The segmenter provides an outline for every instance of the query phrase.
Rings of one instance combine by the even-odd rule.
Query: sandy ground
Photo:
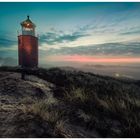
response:
[[[45,81],[34,76],[26,76],[25,80],[22,80],[20,79],[21,75],[17,73],[5,72],[0,72],[0,137],[12,137],[13,133],[13,131],[17,131],[19,130],[15,130],[15,126],[14,125],[15,119],[19,119],[17,118],[15,118],[18,111],[19,113],[24,103],[24,100],[30,99],[34,99],[39,98],[37,99],[47,98],[51,96],[52,96],[51,89],[54,85]]]

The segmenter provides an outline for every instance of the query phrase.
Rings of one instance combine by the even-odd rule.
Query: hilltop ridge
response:
[[[26,75],[23,81],[20,74],[21,70],[15,67],[0,67],[0,121],[1,125],[0,130],[0,137],[70,137],[68,138],[80,137],[140,137],[139,133],[140,127],[140,90],[139,81],[132,80],[118,79],[106,76],[102,76],[69,69],[65,70],[59,68],[43,69],[42,68],[36,69],[31,69],[25,70]]]

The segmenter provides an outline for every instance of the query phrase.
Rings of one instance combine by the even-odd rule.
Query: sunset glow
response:
[[[110,58],[112,57],[108,58],[102,58],[91,56],[75,55],[67,55],[63,56],[51,56],[46,58],[50,60],[48,61],[60,61],[69,62],[73,62],[88,63],[97,63],[95,62],[100,63],[140,63],[140,58],[125,58],[121,57],[121,58],[114,57]]]

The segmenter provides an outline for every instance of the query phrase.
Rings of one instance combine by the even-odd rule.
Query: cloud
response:
[[[62,26],[61,31],[56,30],[58,29],[52,28],[51,28],[49,32],[45,33],[40,35],[40,42],[41,46],[43,44],[49,47],[50,44],[52,48],[53,46],[51,45],[57,45],[57,48],[60,48],[67,45],[72,47],[76,46],[75,44],[83,45],[86,43],[88,44],[86,45],[93,44],[98,44],[105,43],[118,42],[132,40],[138,37],[138,36],[140,32],[140,27],[138,23],[139,23],[137,18],[135,19],[134,17],[138,17],[139,14],[138,13],[134,11],[131,14],[129,10],[124,11],[126,12],[120,13],[122,12],[117,12],[115,16],[111,14],[110,14],[106,17],[98,17],[90,21],[84,25],[82,24],[78,26],[78,25],[74,28],[69,30],[75,30],[67,32],[65,29],[64,31]],[[119,15],[118,17],[117,15],[118,13]],[[128,36],[129,34],[129,38]]]
[[[5,48],[9,47],[13,47],[12,46],[17,44],[17,41],[12,40],[2,37],[0,37],[0,47],[7,47]]]
[[[134,30],[130,31],[121,33],[121,35],[131,35],[136,34],[140,34],[140,30]]]
[[[70,33],[65,33],[62,31],[55,32],[51,31],[53,32],[48,32],[39,36],[39,40],[41,44],[44,43],[51,45],[57,44],[57,43],[72,42],[78,40],[78,39],[89,35],[87,33],[86,35],[83,31],[82,33],[79,29],[79,31],[77,31]]]
[[[98,35],[109,34],[111,33],[120,35],[121,33],[126,36],[127,32],[133,34],[138,34],[140,32],[139,19],[138,17],[140,16],[139,12],[134,10],[134,11],[127,10],[122,13],[119,10],[116,14],[116,16],[110,14],[106,17],[99,17],[95,19],[89,24],[86,25],[82,27],[80,27],[80,29],[86,32],[90,32],[94,34],[92,35]],[[125,33],[126,31],[126,35]]]
[[[107,56],[105,55],[110,56],[120,56],[118,55],[125,56],[140,56],[140,42],[133,42],[129,43],[108,43],[96,45],[85,46],[73,47],[74,48],[63,47],[59,49],[52,49],[52,48],[46,51],[45,54],[46,55],[92,55]],[[44,54],[42,50],[41,53],[42,54]]]

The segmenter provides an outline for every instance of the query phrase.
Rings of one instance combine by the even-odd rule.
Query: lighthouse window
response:
[[[28,31],[32,31],[34,29],[30,28],[24,28],[24,30]]]

